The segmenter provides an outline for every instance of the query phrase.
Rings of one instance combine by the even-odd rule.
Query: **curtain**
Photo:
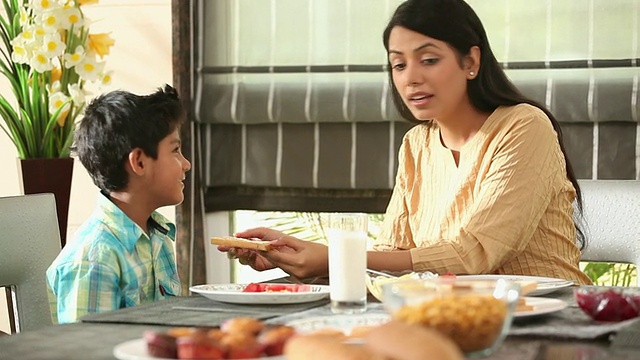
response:
[[[174,79],[173,85],[179,93],[183,106],[186,111],[186,119],[181,128],[182,151],[192,164],[192,170],[187,173],[184,191],[184,201],[176,208],[176,223],[177,227],[176,248],[176,260],[182,287],[182,295],[188,295],[190,286],[206,283],[206,269],[204,243],[204,212],[200,171],[199,128],[198,124],[193,121],[192,81],[193,73],[191,58],[193,52],[198,51],[193,46],[193,40],[194,12],[190,2],[178,0],[172,0],[172,56]]]

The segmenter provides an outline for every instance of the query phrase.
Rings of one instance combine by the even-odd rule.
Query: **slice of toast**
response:
[[[518,281],[515,282],[520,285],[521,289],[520,296],[525,296],[530,293],[536,290],[537,290],[538,282],[536,281],[527,281],[522,280]]]
[[[534,310],[534,306],[527,304],[526,299],[522,297],[521,296],[518,300],[517,306],[515,311],[517,312],[530,311]]]
[[[258,250],[263,251],[267,251],[272,248],[269,241],[252,240],[240,238],[229,236],[223,237],[212,237],[210,241],[214,245],[221,245],[225,246],[241,248]]]

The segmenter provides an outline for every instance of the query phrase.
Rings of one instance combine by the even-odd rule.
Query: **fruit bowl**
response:
[[[579,307],[594,320],[605,322],[613,322],[622,321],[640,316],[640,291],[636,288],[608,288],[592,286],[584,286],[574,290],[574,297]]]
[[[520,293],[520,285],[506,280],[457,280],[453,278],[442,277],[425,280],[406,280],[382,285],[382,296],[385,307],[393,319],[411,324],[418,324],[438,331],[452,339],[467,357],[487,356],[501,343],[509,330]]]

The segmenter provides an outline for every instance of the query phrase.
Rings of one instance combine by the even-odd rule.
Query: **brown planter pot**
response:
[[[34,159],[19,159],[18,164],[20,168],[19,172],[22,194],[53,193],[55,197],[61,242],[61,247],[66,244],[69,205],[71,184],[73,172],[74,158],[38,158]]]

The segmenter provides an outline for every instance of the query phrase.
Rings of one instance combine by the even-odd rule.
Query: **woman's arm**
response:
[[[367,254],[367,267],[374,270],[397,272],[409,270],[413,270],[413,264],[411,258],[410,250],[394,250],[392,251],[369,251]]]
[[[234,234],[239,237],[271,241],[272,249],[268,251],[258,251],[246,249],[232,248],[225,246],[217,246],[220,251],[229,252],[232,256],[240,258],[241,263],[248,265],[259,271],[265,270],[277,267],[288,273],[301,279],[318,276],[324,276],[328,274],[328,250],[327,246],[319,243],[301,240],[284,234],[278,231],[266,228],[255,228]],[[398,251],[384,252],[368,251],[367,256],[367,266],[377,270],[400,271],[411,269],[411,259],[409,251]]]

